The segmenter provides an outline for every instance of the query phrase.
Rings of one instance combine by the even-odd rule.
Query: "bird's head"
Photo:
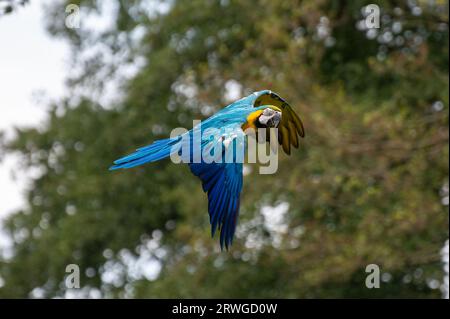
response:
[[[263,109],[261,114],[257,117],[256,122],[255,120],[256,127],[267,128],[277,128],[281,120],[282,113],[280,109],[278,107],[271,105],[270,105]]]

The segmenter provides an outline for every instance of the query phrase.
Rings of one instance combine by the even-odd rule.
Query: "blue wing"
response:
[[[226,250],[232,243],[235,231],[238,217],[240,202],[240,195],[242,188],[243,178],[242,167],[243,163],[191,163],[189,165],[192,172],[201,179],[204,192],[208,193],[208,210],[210,218],[211,230],[211,235],[214,236],[216,229],[220,229],[220,242],[221,248],[226,247]]]
[[[196,163],[190,162],[189,166],[193,174],[199,177],[202,181],[203,191],[207,193],[208,197],[208,210],[210,218],[211,230],[212,237],[218,228],[220,231],[220,241],[221,249],[225,246],[226,250],[232,243],[237,223],[240,204],[240,194],[242,189],[243,179],[243,164],[246,141],[246,137],[239,125],[232,124],[226,126],[220,135],[214,137],[212,144],[202,146],[203,152],[207,151],[216,161],[209,160],[209,163],[203,162],[208,156],[202,156],[202,162]],[[216,155],[222,155],[219,160]]]

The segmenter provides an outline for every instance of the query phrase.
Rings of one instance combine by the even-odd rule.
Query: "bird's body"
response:
[[[262,128],[278,128],[278,140],[286,153],[290,154],[290,146],[298,147],[298,135],[304,137],[304,130],[300,119],[286,102],[273,92],[265,90],[256,92],[225,107],[187,132],[171,138],[159,140],[148,146],[139,149],[129,155],[115,161],[111,169],[129,168],[156,161],[178,153],[189,166],[193,174],[201,179],[204,192],[208,193],[208,208],[210,219],[212,236],[218,227],[220,231],[220,245],[228,248],[232,242],[237,222],[243,179],[243,169],[244,153],[238,150],[244,150],[246,145],[246,130]],[[209,131],[214,132],[209,135],[204,133]],[[231,148],[235,151],[227,152]],[[216,160],[219,156],[222,160]]]

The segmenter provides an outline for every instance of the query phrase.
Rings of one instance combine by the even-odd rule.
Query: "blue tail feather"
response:
[[[110,167],[110,170],[123,169],[129,168],[144,164],[150,162],[154,162],[160,160],[169,156],[177,150],[176,144],[182,139],[178,137],[170,139],[164,139],[156,141],[150,145],[143,147],[138,149],[133,153],[114,161],[114,165]]]

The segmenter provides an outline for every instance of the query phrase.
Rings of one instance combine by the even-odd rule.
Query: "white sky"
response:
[[[45,106],[38,104],[33,96],[40,92],[45,92],[45,98],[56,98],[62,96],[64,89],[64,63],[69,54],[68,46],[63,42],[52,39],[45,33],[43,15],[43,2],[50,2],[46,1],[31,1],[29,5],[19,8],[12,14],[0,17],[0,130],[7,130],[10,136],[13,126],[36,126],[45,116]],[[13,180],[11,174],[15,167],[16,158],[9,156],[0,165],[0,220],[23,204],[22,191],[26,182],[23,175],[19,175],[18,180]]]

